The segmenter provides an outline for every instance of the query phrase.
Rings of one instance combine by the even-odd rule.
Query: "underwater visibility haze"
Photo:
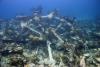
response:
[[[0,67],[100,67],[100,13],[99,0],[0,0]]]
[[[17,15],[21,14],[24,15],[22,14],[27,15],[31,15],[32,11],[32,9],[38,6],[42,6],[44,11],[42,12],[47,13],[48,11],[52,11],[54,9],[59,9],[57,10],[61,13],[59,14],[65,15],[69,15],[84,19],[89,19],[87,18],[91,19],[89,18],[94,18],[95,14],[97,10],[96,11],[97,0],[79,0],[75,1],[71,0],[0,0],[0,17],[3,18],[11,18],[16,16]]]

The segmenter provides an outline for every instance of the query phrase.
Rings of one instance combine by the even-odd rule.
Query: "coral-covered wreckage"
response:
[[[42,9],[35,9],[32,16],[18,16],[15,18],[7,21],[3,20],[0,20],[0,67],[99,67],[100,65],[100,24],[100,20],[92,22],[90,22],[90,23],[86,21],[84,22],[80,22],[74,17],[72,17],[62,16],[58,14],[57,10],[55,10],[46,15],[43,15],[42,13]]]

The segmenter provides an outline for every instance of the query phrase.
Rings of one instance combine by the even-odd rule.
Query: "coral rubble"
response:
[[[31,16],[18,16],[14,19],[8,21],[2,20],[0,20],[0,67],[99,67],[100,65],[100,30],[96,29],[100,26],[94,22],[88,23],[77,22],[79,21],[74,17],[70,17],[62,16],[58,15],[57,11],[53,11],[50,13],[46,15],[42,15],[42,9],[37,9],[33,11],[33,15]]]

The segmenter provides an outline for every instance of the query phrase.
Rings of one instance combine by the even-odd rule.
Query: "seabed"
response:
[[[100,20],[92,21],[78,21],[76,17],[72,17],[62,16],[55,10],[51,12],[46,15],[43,15],[41,10],[34,10],[32,16],[16,16],[16,18],[7,21],[5,20],[0,20],[0,67],[100,67]]]

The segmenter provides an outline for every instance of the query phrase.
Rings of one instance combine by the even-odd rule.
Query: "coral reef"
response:
[[[15,16],[17,17],[8,21],[2,20],[0,20],[0,61],[0,67],[99,67],[100,65],[100,31],[98,28],[100,27],[99,25],[94,22],[89,22],[91,23],[85,21],[85,23],[81,22],[78,21],[77,18],[73,17],[69,17],[63,16],[58,15],[57,11],[55,10],[50,13],[46,15],[42,15],[42,9],[37,9],[33,11],[33,15],[31,16]],[[98,23],[100,21],[96,22]]]

